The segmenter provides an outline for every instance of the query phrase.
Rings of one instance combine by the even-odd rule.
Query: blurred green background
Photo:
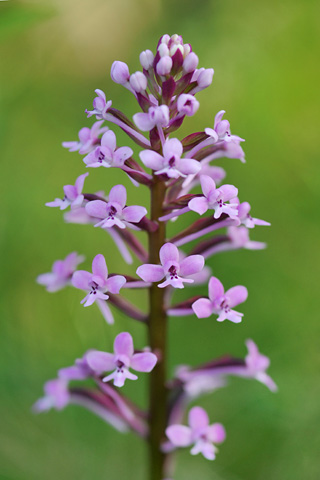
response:
[[[211,420],[224,422],[229,435],[215,463],[191,457],[187,451],[180,452],[175,480],[207,479],[218,480],[315,480],[320,478],[319,339],[319,161],[319,2],[292,0],[261,2],[250,1],[132,0],[49,0],[28,2],[0,2],[1,82],[0,135],[2,164],[1,265],[2,279],[0,354],[1,362],[0,478],[11,480],[143,479],[146,471],[145,448],[132,434],[122,436],[89,413],[77,407],[38,416],[31,415],[30,407],[41,394],[44,381],[54,377],[57,369],[69,365],[88,348],[110,350],[115,334],[130,329],[138,346],[146,344],[144,328],[117,314],[115,326],[107,326],[96,308],[85,309],[80,306],[81,292],[69,289],[51,295],[35,283],[36,275],[50,270],[53,261],[75,250],[86,255],[85,268],[89,269],[94,254],[104,253],[111,271],[123,272],[123,261],[104,231],[81,225],[64,225],[60,210],[44,208],[44,203],[61,195],[63,186],[85,171],[80,155],[62,149],[61,141],[76,139],[79,128],[94,123],[86,119],[84,109],[91,106],[95,88],[104,89],[116,108],[124,109],[130,118],[138,108],[129,92],[112,83],[108,73],[113,59],[126,60],[132,73],[139,68],[138,53],[147,48],[154,49],[162,33],[180,33],[199,55],[200,65],[216,69],[212,87],[198,95],[201,105],[197,116],[186,120],[180,135],[212,125],[215,112],[225,108],[233,132],[245,138],[246,165],[231,159],[216,163],[228,169],[227,182],[238,185],[241,199],[251,202],[254,215],[272,222],[272,228],[255,228],[250,238],[268,242],[268,249],[261,252],[242,251],[222,254],[209,261],[214,273],[229,287],[241,283],[249,288],[249,299],[241,309],[245,314],[243,324],[217,323],[212,320],[172,319],[170,327],[170,373],[176,363],[196,364],[227,352],[245,356],[244,340],[251,337],[271,359],[270,373],[280,387],[277,395],[256,382],[232,378],[229,386],[198,402],[209,410]],[[136,190],[119,172],[99,169],[90,171],[85,190],[109,189],[116,182],[123,182],[128,189],[129,203],[147,203],[143,186]],[[147,385],[146,375],[137,384],[124,387],[126,392],[143,406]],[[123,133],[117,130],[118,145],[131,145]],[[137,298],[143,308],[145,301],[142,293]],[[137,264],[125,270],[133,273]]]

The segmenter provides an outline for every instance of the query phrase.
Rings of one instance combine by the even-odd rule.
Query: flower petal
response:
[[[179,252],[177,247],[173,244],[168,242],[161,247],[159,253],[160,260],[162,265],[164,265],[168,262],[175,262],[179,263]]]
[[[192,308],[194,312],[198,318],[207,318],[211,316],[213,312],[213,308],[212,303],[209,299],[205,298],[202,298],[197,300],[192,304]]]
[[[132,336],[127,332],[122,332],[115,338],[114,345],[114,351],[116,355],[125,355],[130,358],[133,354],[134,351],[133,342]]]
[[[162,266],[160,265],[148,264],[144,264],[139,267],[136,271],[137,275],[141,278],[146,282],[157,282],[161,280],[164,276],[165,274]]]
[[[207,439],[214,443],[221,443],[225,440],[226,436],[226,434],[224,426],[220,423],[215,423],[207,427],[206,433]]]
[[[93,200],[95,201],[90,201],[85,205],[85,209],[88,214],[89,215],[96,218],[102,218],[100,219],[106,218],[107,214],[107,203],[101,200]]]
[[[210,176],[206,175],[200,175],[200,181],[203,194],[207,197],[208,197],[210,193],[216,189],[216,186],[214,181]]]
[[[142,162],[145,166],[154,170],[158,170],[162,168],[164,160],[162,156],[156,152],[155,152],[151,150],[144,150],[139,153],[140,158]]]
[[[123,287],[126,282],[126,280],[124,276],[120,275],[116,275],[109,277],[107,281],[106,282],[106,287],[107,291],[113,294],[119,294],[120,289]]]
[[[195,174],[201,171],[201,165],[199,161],[192,159],[181,159],[177,161],[177,168],[183,175]]]
[[[180,141],[176,138],[173,138],[166,141],[163,148],[163,153],[165,158],[170,157],[173,155],[177,155],[180,158],[183,152],[183,147]]]
[[[116,148],[116,137],[115,133],[111,130],[108,130],[108,131],[104,133],[101,139],[101,145],[104,146],[108,147],[113,153]]]
[[[93,275],[99,276],[100,277],[105,280],[107,279],[108,275],[108,271],[105,258],[102,254],[97,254],[93,260],[92,265],[92,269]]]
[[[133,155],[133,150],[129,147],[124,146],[117,149],[113,156],[114,164],[114,166],[123,166],[124,162]]]
[[[192,433],[190,428],[186,426],[182,425],[170,425],[166,430],[166,434],[169,439],[173,445],[180,447],[185,447],[190,445],[192,440]]]
[[[225,184],[218,188],[220,194],[219,197],[225,202],[237,197],[238,193],[238,189],[234,186],[233,185]]]
[[[187,257],[183,260],[182,261],[180,265],[180,274],[183,276],[187,276],[195,274],[199,272],[203,269],[204,265],[204,257],[201,255],[192,255]]]
[[[87,173],[81,175],[76,179],[75,183],[75,187],[77,191],[77,192],[79,195],[82,191],[84,184],[85,178],[89,175],[88,171]]]
[[[125,207],[127,199],[127,195],[126,188],[122,185],[121,184],[113,187],[110,191],[109,196],[108,198],[109,202],[114,202],[118,203],[123,209]]]
[[[91,369],[95,371],[96,374],[101,375],[103,372],[113,370],[115,367],[114,359],[114,355],[110,353],[99,351],[90,351],[86,356],[87,363]]]
[[[147,211],[145,207],[139,206],[134,205],[134,206],[125,207],[123,210],[123,219],[126,221],[134,223],[138,223],[147,213]]]
[[[80,289],[85,290],[90,290],[89,283],[91,280],[92,274],[88,272],[83,270],[79,270],[79,271],[74,272],[71,282],[74,287]]]
[[[142,352],[144,353],[140,353],[134,354],[131,360],[131,368],[132,368],[137,371],[142,372],[148,372],[152,371],[157,362],[157,358],[156,355],[150,352]]]
[[[225,295],[228,297],[229,301],[228,303],[231,308],[246,301],[246,300],[248,296],[248,291],[246,287],[242,286],[235,286],[226,291]]]
[[[138,128],[143,131],[150,131],[155,125],[155,124],[154,120],[150,119],[149,114],[147,113],[138,113],[134,115],[133,114],[133,119]]]
[[[208,289],[209,297],[211,301],[214,301],[224,295],[224,288],[222,284],[219,279],[215,277],[211,277],[209,281]]]
[[[191,210],[199,214],[199,215],[203,215],[208,209],[208,201],[206,197],[195,197],[189,201],[188,206],[190,209]]]
[[[202,408],[198,406],[194,406],[190,411],[188,417],[189,424],[192,430],[200,428],[207,427],[209,424],[209,418],[207,412]]]

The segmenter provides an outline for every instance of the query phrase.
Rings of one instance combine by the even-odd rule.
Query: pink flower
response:
[[[109,308],[103,302],[108,299],[107,291],[113,294],[118,294],[120,290],[126,282],[125,276],[119,275],[114,275],[108,278],[108,271],[105,259],[102,254],[97,254],[93,260],[92,265],[92,273],[81,270],[75,272],[72,277],[72,285],[76,288],[84,290],[88,292],[81,302],[86,307],[92,305],[95,301],[100,302],[100,308],[105,315],[105,318],[108,323],[113,323],[113,318],[109,309],[106,313],[106,308]]]
[[[126,332],[122,332],[115,338],[114,345],[114,354],[98,351],[92,351],[87,354],[86,359],[90,368],[99,375],[106,371],[115,370],[103,379],[104,383],[113,380],[114,386],[121,387],[124,385],[126,379],[135,380],[139,377],[129,371],[129,367],[139,372],[149,372],[153,369],[157,362],[157,357],[153,353],[146,351],[138,353],[134,353],[133,341],[131,335]]]
[[[181,143],[177,138],[173,138],[166,141],[163,148],[163,156],[152,150],[143,150],[139,155],[141,160],[145,166],[155,171],[155,175],[166,175],[171,178],[185,177],[190,174],[195,174],[199,172],[201,168],[200,164],[197,160],[186,158],[180,158],[183,152],[183,148]]]
[[[71,209],[81,207],[82,203],[83,203],[84,197],[82,193],[85,178],[90,174],[86,173],[79,176],[76,180],[75,185],[65,185],[63,188],[65,194],[63,199],[56,198],[53,202],[47,202],[45,205],[49,207],[59,207],[62,211],[71,206]]]
[[[68,383],[66,380],[58,378],[59,379],[50,380],[45,383],[44,388],[45,396],[41,398],[34,404],[33,409],[36,412],[40,412],[49,410],[54,407],[57,410],[61,410],[69,403],[70,399],[70,394],[68,390]]]
[[[163,288],[169,285],[175,288],[184,289],[184,283],[194,283],[194,279],[184,277],[189,277],[200,272],[204,266],[204,258],[200,255],[192,255],[185,258],[180,262],[178,249],[173,243],[166,243],[161,248],[159,253],[161,265],[146,264],[139,266],[136,272],[145,282],[158,282],[166,276],[166,280],[157,287]]]
[[[93,110],[89,112],[86,108],[87,117],[91,117],[91,116],[95,115],[98,120],[105,119],[105,116],[112,104],[112,100],[106,101],[106,97],[105,93],[101,90],[96,88],[95,92],[98,96],[94,98],[93,103]]]
[[[71,252],[64,260],[58,260],[53,264],[51,272],[42,274],[37,277],[37,282],[42,285],[46,286],[47,292],[55,292],[71,284],[71,280],[72,276],[78,265],[84,261],[84,256],[79,255],[75,252]]]
[[[209,419],[206,411],[202,407],[194,406],[189,413],[189,426],[187,426],[176,424],[167,427],[166,434],[173,445],[177,447],[187,447],[193,445],[193,446],[190,452],[193,456],[200,453],[208,460],[214,460],[217,452],[218,451],[215,445],[224,442],[226,435],[225,430],[222,424],[216,423],[209,425]]]
[[[133,150],[129,147],[124,146],[124,147],[117,148],[116,141],[116,136],[112,130],[108,130],[101,138],[101,145],[97,146],[94,151],[90,152],[83,160],[87,167],[91,167],[95,168],[103,166],[107,168],[114,167],[122,167],[125,161],[133,155]]]
[[[116,226],[122,229],[126,229],[126,226],[137,229],[138,228],[132,224],[138,223],[147,213],[145,207],[135,205],[133,206],[125,206],[127,197],[126,188],[122,185],[115,185],[110,191],[108,201],[96,200],[88,202],[85,207],[87,214],[92,217],[100,219],[102,220],[95,224],[96,227],[109,228]]]
[[[189,201],[188,206],[190,209],[202,215],[209,209],[215,210],[214,218],[218,219],[224,213],[231,217],[238,216],[237,203],[227,203],[237,196],[238,190],[234,185],[223,185],[217,189],[213,179],[207,175],[201,175],[200,180],[203,196],[195,197]]]
[[[104,121],[105,120],[101,120],[94,123],[91,128],[85,127],[80,130],[78,134],[79,138],[79,141],[63,142],[62,145],[64,148],[68,148],[70,152],[79,151],[80,154],[86,154],[90,152],[99,141],[99,135],[107,131],[109,127],[100,128]]]
[[[235,323],[240,323],[242,319],[243,314],[235,311],[232,308],[237,305],[246,301],[248,294],[246,287],[242,286],[235,286],[225,292],[222,283],[215,277],[211,277],[209,283],[209,299],[203,298],[196,300],[192,305],[192,309],[198,318],[206,318],[212,315],[213,313],[218,315],[217,321],[221,322],[227,319]]]

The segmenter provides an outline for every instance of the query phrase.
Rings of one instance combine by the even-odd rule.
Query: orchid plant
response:
[[[172,378],[167,378],[167,327],[169,317],[192,315],[195,319],[211,317],[219,322],[227,320],[240,324],[244,315],[232,309],[247,300],[247,289],[240,285],[225,290],[220,280],[211,274],[205,260],[223,251],[239,249],[262,249],[266,244],[249,240],[249,229],[269,223],[250,216],[249,202],[240,203],[236,186],[221,183],[226,175],[224,169],[209,163],[222,157],[244,160],[241,137],[231,134],[230,125],[223,110],[216,114],[213,126],[179,139],[174,136],[186,117],[194,115],[200,106],[195,94],[211,85],[214,69],[198,68],[198,57],[179,35],[160,37],[155,53],[147,49],[140,54],[141,71],[130,74],[127,64],[116,60],[111,67],[111,79],[132,93],[142,111],[134,114],[132,121],[122,112],[115,108],[102,90],[97,88],[92,110],[86,111],[88,117],[95,117],[96,121],[91,128],[85,127],[80,130],[78,141],[64,142],[62,146],[82,155],[86,168],[118,168],[138,187],[147,188],[150,193],[149,214],[145,207],[133,204],[122,184],[113,186],[107,196],[104,192],[87,193],[84,184],[89,173],[80,174],[73,185],[63,186],[64,197],[45,204],[63,210],[66,222],[86,224],[103,229],[110,235],[125,262],[131,265],[135,256],[139,264],[135,275],[109,273],[105,256],[98,251],[92,262],[92,272],[77,269],[85,258],[74,252],[53,264],[52,272],[40,275],[37,281],[51,293],[69,285],[87,292],[81,303],[86,307],[96,304],[107,322],[113,323],[117,308],[129,317],[146,325],[149,347],[135,349],[130,332],[121,332],[114,339],[114,353],[92,350],[88,351],[71,366],[59,370],[56,378],[45,383],[43,397],[35,403],[34,409],[39,412],[54,408],[59,410],[70,404],[78,404],[90,410],[122,433],[130,429],[149,443],[150,480],[173,478],[174,456],[177,449],[191,447],[191,455],[201,454],[208,460],[216,459],[217,445],[225,440],[225,428],[219,423],[210,424],[207,412],[200,405],[192,406],[203,395],[225,385],[228,375],[255,379],[276,391],[276,385],[267,373],[269,359],[261,354],[252,339],[247,341],[248,355],[243,359],[227,356],[198,366],[178,365]],[[120,390],[126,382],[139,380],[134,372],[149,373],[149,407],[147,413],[131,402]],[[200,296],[174,304],[172,298],[173,290],[207,284],[208,297]],[[124,297],[123,293],[127,288],[148,290],[149,310],[146,314]],[[140,148],[140,164],[129,146],[117,146],[116,134],[109,128],[110,124],[117,126]],[[191,218],[196,214],[202,216],[174,235],[169,233],[168,222],[178,220],[181,215]],[[148,249],[135,236],[134,231],[144,231],[148,238]],[[74,383],[89,379],[93,381],[93,388]],[[179,247],[193,244],[187,253]]]

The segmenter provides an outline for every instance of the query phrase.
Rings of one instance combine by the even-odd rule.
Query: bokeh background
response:
[[[38,416],[31,414],[31,406],[42,393],[43,383],[89,348],[110,350],[115,334],[130,328],[138,345],[144,346],[145,331],[119,314],[114,327],[107,326],[95,308],[83,309],[79,304],[83,294],[70,288],[52,295],[34,282],[37,275],[50,270],[53,261],[75,250],[86,255],[85,268],[89,268],[94,254],[105,253],[111,271],[123,272],[123,262],[106,233],[88,226],[66,225],[59,210],[45,208],[44,203],[60,195],[64,184],[71,183],[85,170],[80,156],[62,149],[61,141],[76,139],[79,128],[93,123],[85,118],[84,109],[91,106],[95,87],[104,89],[116,108],[124,109],[130,118],[137,110],[131,93],[112,83],[109,73],[113,59],[126,60],[132,73],[139,68],[138,53],[147,48],[154,49],[162,33],[180,33],[199,55],[201,66],[215,67],[213,86],[198,96],[201,106],[197,116],[186,120],[180,136],[213,124],[214,114],[223,107],[235,133],[245,138],[246,165],[232,159],[218,162],[228,170],[228,182],[238,185],[242,199],[251,202],[254,215],[272,222],[272,228],[255,228],[250,238],[268,242],[268,249],[261,252],[241,251],[218,255],[209,262],[214,272],[228,287],[241,283],[249,288],[249,298],[242,310],[245,314],[242,325],[220,324],[210,320],[173,319],[170,328],[170,374],[176,363],[196,364],[227,352],[245,356],[244,339],[253,338],[272,361],[270,372],[280,388],[276,395],[257,382],[232,378],[229,387],[199,401],[208,411],[212,420],[224,422],[229,435],[215,463],[191,457],[187,451],[180,453],[175,479],[250,480],[315,480],[320,478],[319,345],[319,97],[319,2],[310,0],[257,1],[185,0],[73,0],[17,1],[0,2],[1,107],[0,112],[1,172],[1,318],[0,353],[1,359],[0,478],[10,480],[143,479],[146,471],[145,448],[132,434],[122,436],[79,406]],[[125,182],[131,203],[147,203],[144,187],[136,189],[118,172],[100,169],[90,171],[85,190],[109,189],[116,182]],[[146,377],[124,389],[143,406],[147,387]],[[119,145],[131,145],[122,132],[117,131]],[[145,297],[140,293],[135,297],[144,309]],[[134,272],[136,264],[125,271]]]

